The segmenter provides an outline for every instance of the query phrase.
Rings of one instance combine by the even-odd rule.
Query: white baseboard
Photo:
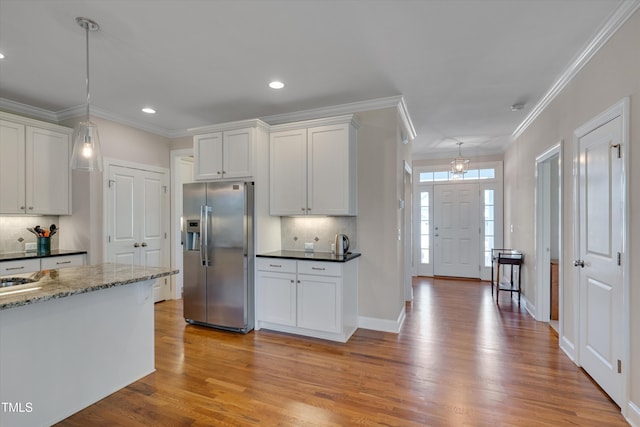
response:
[[[374,330],[378,331],[395,333],[399,333],[406,317],[404,304],[400,313],[395,321],[392,320],[361,316],[358,317],[358,327],[360,328]]]
[[[575,345],[564,336],[560,339],[560,349],[568,356],[570,360],[577,364],[577,362],[575,350]]]
[[[536,309],[535,305],[530,302],[527,298],[526,295],[521,294],[521,303],[524,307],[527,312],[531,315],[533,319],[537,320],[536,315]],[[514,297],[512,294],[512,297],[513,301],[517,303],[517,293]]]
[[[640,427],[640,407],[632,402],[628,402],[626,419],[629,424],[634,427]]]

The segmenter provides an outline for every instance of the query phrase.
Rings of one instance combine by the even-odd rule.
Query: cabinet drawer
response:
[[[257,269],[261,271],[283,272],[290,273],[296,273],[296,260],[285,259],[275,258],[266,258],[259,257],[257,260]]]
[[[340,263],[327,262],[313,261],[298,261],[298,273],[301,274],[319,275],[328,276],[341,276],[342,272],[341,265]]]
[[[0,276],[16,274],[36,272],[40,270],[40,259],[28,259],[30,260],[25,260],[5,261],[0,263]]]
[[[75,266],[80,266],[84,265],[84,259],[83,255],[71,255],[69,256],[63,256],[44,258],[41,259],[41,270],[57,269]]]

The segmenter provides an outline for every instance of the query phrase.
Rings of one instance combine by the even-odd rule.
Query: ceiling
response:
[[[503,152],[514,131],[622,4],[622,0],[353,0],[280,0],[208,0],[0,0],[0,50],[6,57],[0,61],[0,98],[57,113],[80,108],[85,100],[85,35],[74,19],[80,15],[99,22],[101,29],[90,34],[92,110],[167,136],[184,135],[189,128],[402,95],[416,131],[414,157],[445,157],[457,153],[456,139],[463,142],[463,154],[477,155]],[[277,78],[287,85],[281,90],[270,89],[267,84]],[[158,114],[145,115],[140,108],[153,105]],[[522,111],[511,111],[511,104],[526,104]]]

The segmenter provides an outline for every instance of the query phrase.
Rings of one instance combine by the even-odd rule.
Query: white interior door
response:
[[[166,223],[166,173],[113,165],[109,165],[107,220],[107,261],[121,264],[149,266],[168,266]],[[155,301],[166,299],[168,295],[168,280],[159,279],[154,290]]]
[[[579,203],[578,207],[579,245],[576,262],[580,289],[580,364],[609,395],[618,405],[622,405],[624,390],[624,378],[620,371],[620,364],[624,354],[623,335],[623,272],[620,259],[623,248],[623,164],[619,151],[623,133],[622,117],[618,117],[584,135],[578,139],[579,159]]]
[[[479,205],[479,184],[451,184],[449,185],[436,185],[434,197],[434,239],[434,274],[438,276],[451,276],[456,277],[479,278],[480,274],[479,254],[480,250],[479,241],[480,234]]]
[[[109,170],[109,200],[107,218],[108,229],[107,262],[131,265],[139,264],[136,246],[138,226],[135,215],[136,194],[135,183],[138,170],[110,165]]]

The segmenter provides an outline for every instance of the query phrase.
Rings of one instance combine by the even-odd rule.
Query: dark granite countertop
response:
[[[347,262],[361,256],[361,253],[353,253],[349,252],[348,254],[340,256],[330,252],[310,252],[290,250],[281,250],[255,255],[258,257],[279,258],[301,260],[323,261],[336,262]]]
[[[76,250],[51,250],[50,253],[44,254],[39,254],[35,251],[29,252],[0,253],[0,261],[9,261],[29,259],[45,258],[50,257],[62,256],[73,255],[86,254],[88,251]]]
[[[137,282],[150,280],[179,273],[172,268],[134,266],[122,264],[108,264],[90,265],[73,267],[7,276],[8,277],[31,278],[36,282],[0,288],[0,310],[61,298],[83,293],[125,285]]]

